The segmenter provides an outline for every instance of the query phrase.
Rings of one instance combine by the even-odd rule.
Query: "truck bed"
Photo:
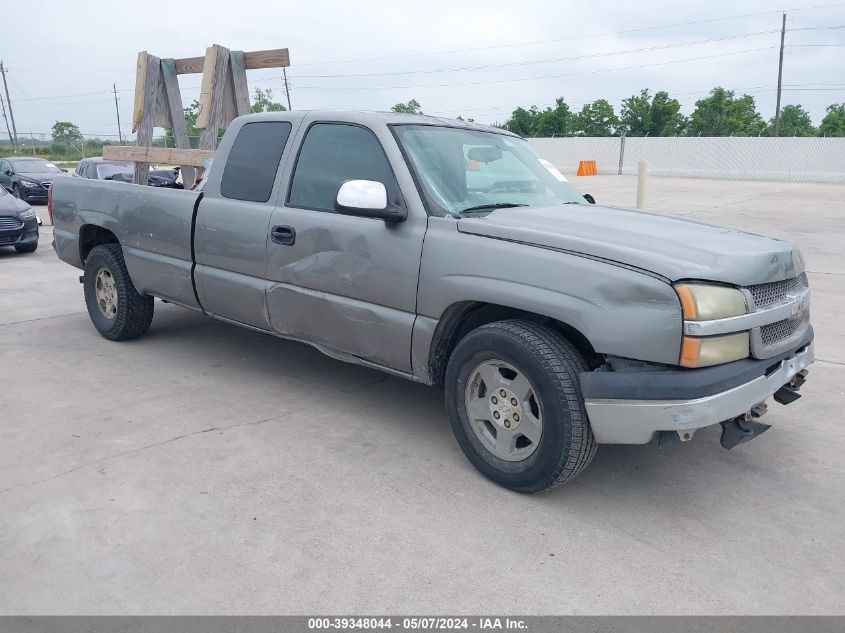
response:
[[[127,267],[137,289],[189,307],[199,308],[190,274],[193,263],[191,240],[197,202],[202,194],[191,191],[143,186],[116,182],[69,178],[55,180],[52,193],[55,248],[60,259],[83,269],[83,253],[92,240],[101,239],[103,229],[114,235],[122,246]]]

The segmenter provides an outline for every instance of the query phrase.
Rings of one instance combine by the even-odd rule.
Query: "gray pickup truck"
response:
[[[107,339],[124,340],[145,334],[153,320],[154,296],[236,325],[311,344],[330,356],[445,389],[446,409],[458,442],[470,461],[487,477],[513,490],[534,493],[575,478],[590,464],[598,444],[686,441],[700,428],[722,423],[721,442],[727,449],[769,428],[758,421],[770,396],[783,405],[795,400],[813,357],[808,285],[801,254],[788,242],[676,218],[589,204],[551,163],[538,157],[526,141],[508,132],[459,121],[385,113],[299,111],[253,115],[236,119],[226,132],[201,193],[69,178],[56,180],[50,193],[55,249],[61,259],[81,269],[86,303],[95,328]]]

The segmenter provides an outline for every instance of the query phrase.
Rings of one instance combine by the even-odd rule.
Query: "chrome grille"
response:
[[[798,316],[782,320],[777,322],[762,326],[760,330],[762,344],[765,346],[770,346],[780,342],[793,336],[804,324],[806,319],[805,315],[798,315]]]
[[[0,231],[11,231],[20,230],[23,226],[23,222],[19,219],[14,217],[5,216],[0,218]]]
[[[787,295],[800,292],[808,287],[806,275],[804,274],[787,280],[772,282],[749,286],[748,289],[752,296],[755,303],[756,308],[762,308],[773,304],[782,302],[787,300]]]

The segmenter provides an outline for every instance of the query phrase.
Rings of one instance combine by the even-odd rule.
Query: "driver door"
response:
[[[312,342],[328,352],[344,354],[405,373],[411,373],[410,347],[413,325],[416,314],[416,293],[423,239],[428,220],[424,213],[409,213],[405,222],[390,224],[378,219],[337,214],[333,206],[339,187],[345,180],[360,179],[382,182],[388,191],[388,202],[405,205],[396,174],[399,169],[406,182],[412,182],[396,145],[387,128],[375,130],[357,123],[311,120],[303,135],[296,163],[288,167],[286,199],[273,210],[268,247],[268,308],[271,325],[279,334]],[[386,147],[395,159],[389,161]]]

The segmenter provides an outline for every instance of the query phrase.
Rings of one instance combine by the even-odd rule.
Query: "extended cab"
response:
[[[81,179],[56,179],[51,192],[55,248],[61,259],[83,270],[84,293],[91,319],[102,336],[117,341],[143,335],[150,326],[156,297],[237,325],[309,343],[330,356],[445,389],[446,408],[459,444],[473,464],[494,482],[519,491],[536,492],[576,477],[590,463],[598,444],[689,440],[698,428],[722,423],[722,444],[729,448],[769,428],[758,421],[770,396],[785,405],[795,399],[813,358],[808,286],[801,254],[785,241],[665,216],[588,204],[552,164],[538,157],[526,141],[508,132],[459,121],[396,114],[297,111],[236,118],[223,138],[202,193]]]

